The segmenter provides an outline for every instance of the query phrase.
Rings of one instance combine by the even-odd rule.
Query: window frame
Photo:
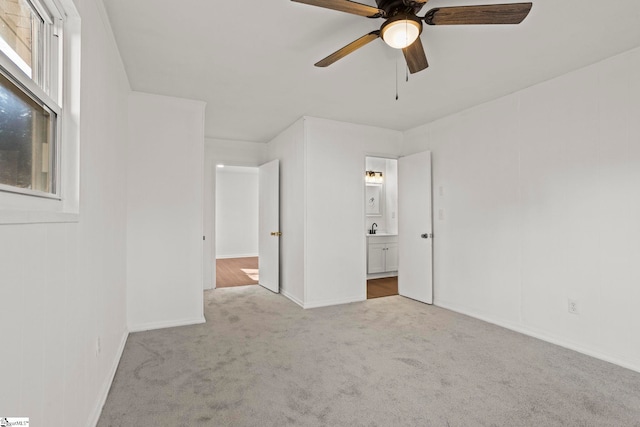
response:
[[[41,83],[42,87],[17,66],[4,52],[0,51],[0,71],[27,95],[56,115],[53,149],[50,166],[52,175],[53,192],[50,193],[0,184],[0,224],[13,224],[75,222],[79,221],[80,191],[80,127],[81,19],[73,0],[26,0],[47,24],[44,30],[43,45],[50,43],[44,50],[50,53],[44,56],[42,63],[51,70]]]
[[[8,192],[30,196],[55,199],[60,200],[60,164],[59,147],[62,139],[60,123],[62,119],[62,112],[59,87],[60,83],[59,75],[64,72],[61,68],[58,59],[62,54],[61,29],[57,22],[62,19],[56,6],[37,0],[25,0],[42,22],[41,35],[36,42],[38,53],[38,61],[32,65],[32,76],[30,77],[14,63],[4,52],[0,51],[0,73],[26,95],[36,103],[55,114],[55,120],[52,120],[50,125],[54,129],[49,129],[51,136],[51,144],[49,158],[51,192],[22,188],[0,183],[0,192]],[[52,13],[51,6],[55,8]]]

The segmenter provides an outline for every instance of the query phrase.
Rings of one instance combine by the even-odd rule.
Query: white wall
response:
[[[216,182],[215,200],[216,258],[258,257],[258,169],[247,167],[227,167],[217,169]]]
[[[0,337],[3,347],[0,365],[0,415],[27,416],[35,427],[49,425],[53,422],[74,426],[94,426],[106,396],[127,335],[125,282],[126,183],[127,99],[130,88],[106,19],[101,0],[77,0],[82,23],[80,158],[80,221],[72,223],[50,223],[23,225],[0,225]],[[100,339],[100,352],[96,347]]]
[[[202,102],[134,92],[129,98],[129,125],[131,141],[128,152],[127,221],[127,274],[128,320],[130,330],[143,330],[203,322],[203,186],[204,138],[204,106]]]
[[[305,257],[305,240],[304,235],[305,217],[304,168],[305,157],[304,136],[304,120],[300,119],[267,144],[267,156],[268,160],[279,159],[280,163],[280,230],[283,234],[280,238],[280,289],[281,293],[300,305],[304,305],[305,296],[304,279]]]
[[[256,167],[266,162],[267,158],[267,144],[245,141],[227,140],[211,138],[206,138],[205,143],[208,153],[213,161],[223,164],[237,166]]]
[[[397,156],[403,133],[385,129],[307,117],[304,121],[305,130],[305,189],[306,203],[305,246],[305,290],[304,307],[313,307],[357,301],[366,299],[366,258],[364,176],[363,170],[366,155]]]
[[[305,308],[352,302],[366,299],[366,249],[364,205],[364,169],[366,156],[395,157],[399,154],[402,132],[309,117],[304,117],[268,143],[268,159],[279,159],[281,175],[280,213],[281,219],[281,292]]]
[[[521,331],[640,371],[640,309],[640,179],[640,48],[425,126],[405,132],[404,153],[433,150],[435,303]],[[568,314],[567,298],[578,300],[579,314]]]

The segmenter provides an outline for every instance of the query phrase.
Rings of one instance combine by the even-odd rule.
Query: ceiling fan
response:
[[[521,3],[444,7],[439,7],[429,10],[424,17],[416,16],[429,0],[376,0],[377,7],[367,5],[347,0],[292,0],[292,1],[354,14],[370,18],[382,18],[386,20],[379,29],[371,32],[338,50],[315,64],[318,67],[326,67],[380,37],[390,46],[402,50],[411,74],[427,69],[428,64],[424,48],[419,37],[422,31],[422,21],[429,25],[463,25],[518,24],[522,22],[532,8],[532,3]]]

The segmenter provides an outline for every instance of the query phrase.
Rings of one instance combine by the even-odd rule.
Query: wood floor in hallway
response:
[[[397,277],[388,277],[390,278],[373,279],[367,280],[367,299],[398,295],[398,282]]]
[[[258,268],[258,257],[246,257],[242,258],[238,258],[216,259],[216,288],[252,285],[258,284],[259,277]]]

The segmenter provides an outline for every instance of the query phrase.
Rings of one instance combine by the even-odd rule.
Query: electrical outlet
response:
[[[569,298],[568,301],[568,312],[572,314],[579,314],[579,312],[578,301]]]
[[[438,212],[438,218],[440,221],[444,220],[445,214],[444,216],[444,211],[443,209],[439,209]]]

